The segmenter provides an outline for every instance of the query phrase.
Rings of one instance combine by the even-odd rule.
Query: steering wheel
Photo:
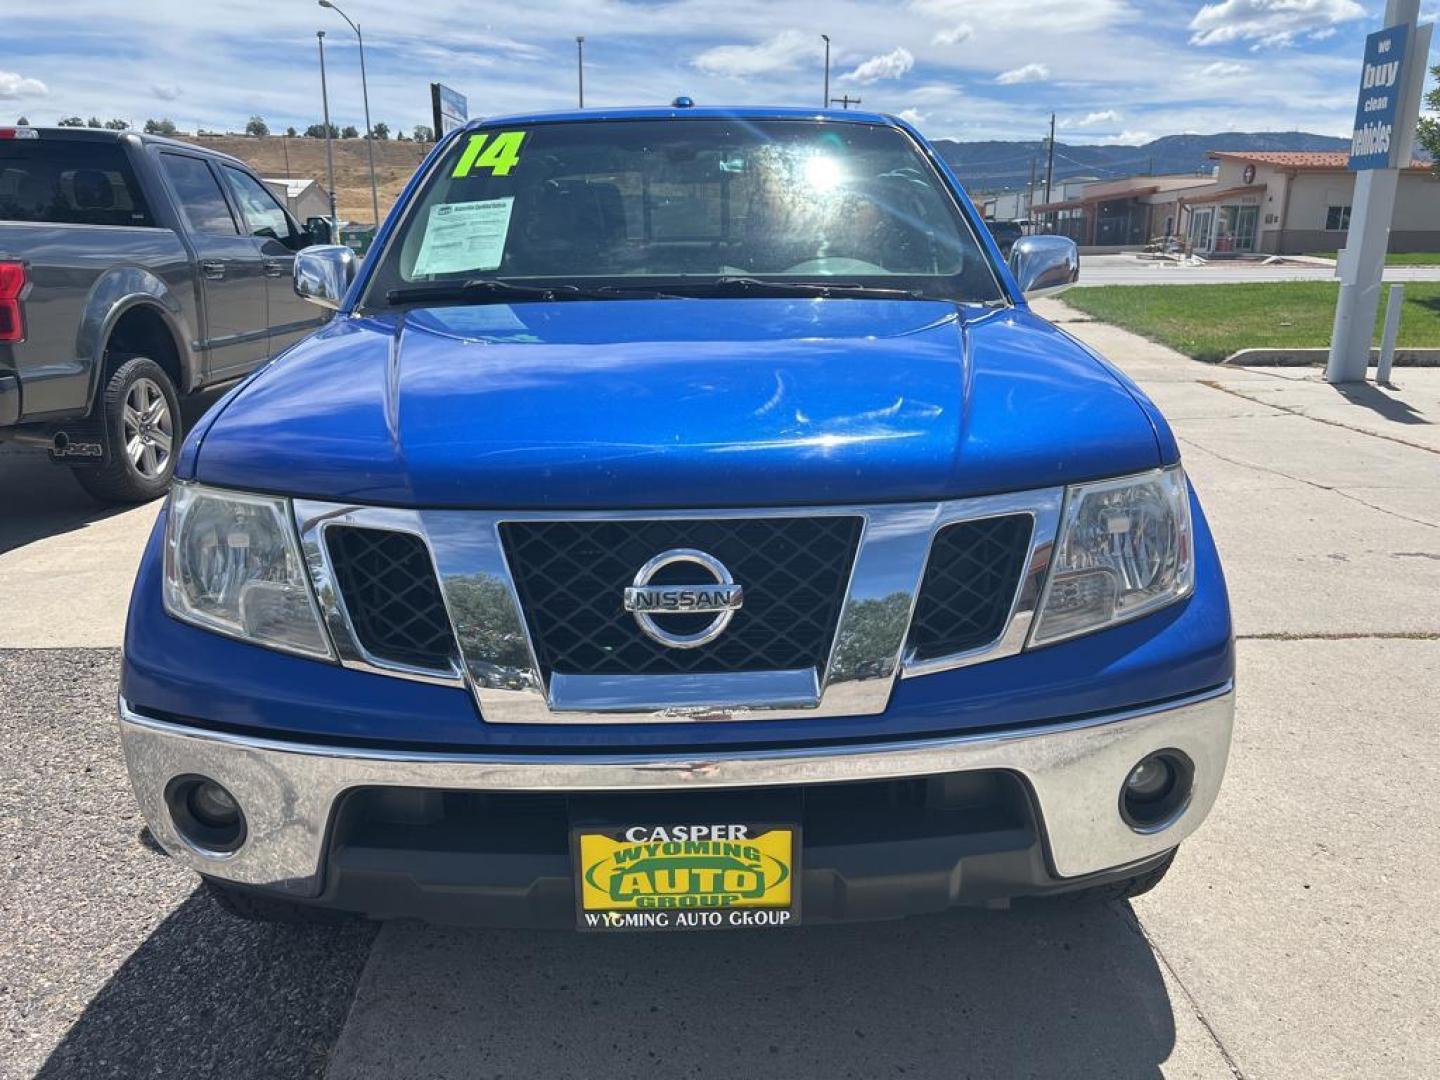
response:
[[[782,273],[789,274],[831,276],[851,274],[868,275],[885,275],[889,273],[886,268],[868,261],[849,257],[837,256],[828,256],[806,260],[786,268]]]

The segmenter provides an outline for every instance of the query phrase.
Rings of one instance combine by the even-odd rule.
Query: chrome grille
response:
[[[384,661],[440,671],[449,671],[455,649],[452,631],[425,542],[417,535],[387,530],[339,526],[326,530],[326,539],[337,583],[360,645],[374,657]]]
[[[951,524],[939,530],[934,540],[911,625],[909,644],[915,659],[924,660],[951,655],[986,646],[1000,637],[1008,621],[1011,608],[1028,557],[1033,521],[1030,514],[1016,514]]]
[[[800,517],[520,521],[500,525],[504,548],[542,674],[639,675],[825,669],[862,527],[860,516],[820,515]],[[693,650],[668,648],[646,637],[622,606],[623,593],[640,567],[658,553],[675,548],[695,548],[720,559],[744,588],[744,603],[721,637]],[[708,623],[713,616],[666,615],[666,627],[682,634]],[[676,572],[694,576],[694,566]]]

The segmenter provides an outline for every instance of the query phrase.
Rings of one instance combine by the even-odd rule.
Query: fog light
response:
[[[1126,783],[1127,795],[1135,800],[1149,801],[1162,796],[1174,780],[1174,769],[1166,759],[1159,757],[1152,757],[1144,760],[1135,766],[1127,778]]]
[[[188,794],[187,800],[190,811],[198,821],[210,828],[225,828],[234,824],[239,816],[239,807],[231,793],[215,781],[205,780],[193,786]]]
[[[1120,792],[1119,809],[1122,819],[1133,829],[1140,832],[1157,832],[1169,826],[1181,815],[1189,802],[1193,785],[1194,767],[1188,756],[1175,749],[1166,749],[1148,755],[1137,763],[1127,775]]]
[[[247,825],[243,810],[234,795],[221,784],[205,776],[188,775],[173,778],[166,787],[165,797],[175,829],[182,839],[201,854],[216,858],[224,858],[238,850],[246,840]]]

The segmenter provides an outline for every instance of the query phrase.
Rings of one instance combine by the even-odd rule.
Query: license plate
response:
[[[776,928],[799,925],[799,826],[770,824],[646,825],[629,824],[614,826],[582,826],[571,830],[577,888],[577,923],[580,930],[601,932]]]

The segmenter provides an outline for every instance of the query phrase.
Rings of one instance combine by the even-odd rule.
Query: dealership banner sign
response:
[[[1354,171],[1394,168],[1402,164],[1394,160],[1398,147],[1405,142],[1397,128],[1405,84],[1404,75],[1405,48],[1411,29],[1408,23],[1388,27],[1367,36],[1363,69],[1348,167]]]

